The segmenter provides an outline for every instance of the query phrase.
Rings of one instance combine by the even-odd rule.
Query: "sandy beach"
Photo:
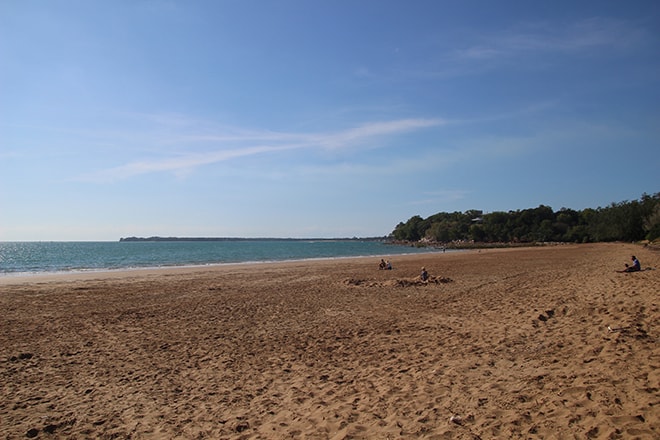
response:
[[[276,263],[0,279],[0,438],[207,439],[482,439],[505,438],[572,439],[660,439],[660,253],[636,245],[620,244],[572,245],[392,257],[394,271],[379,271],[378,258]],[[641,260],[643,272],[617,273],[634,253]],[[429,284],[417,281],[422,265],[433,278]]]

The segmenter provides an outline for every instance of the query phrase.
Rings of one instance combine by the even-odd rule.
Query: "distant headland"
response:
[[[164,237],[154,236],[152,237],[124,237],[120,238],[119,242],[174,242],[178,241],[185,242],[225,241],[388,241],[388,237],[371,237],[361,238],[357,237],[347,238],[276,238],[272,237],[254,238],[228,237]]]

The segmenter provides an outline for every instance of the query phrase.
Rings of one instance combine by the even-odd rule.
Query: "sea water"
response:
[[[320,259],[365,256],[381,256],[385,258],[395,255],[436,251],[431,248],[420,248],[390,244],[384,241],[364,240],[263,240],[179,241],[66,242],[0,242],[0,276],[56,272],[97,271],[184,266],[196,266],[234,263]]]

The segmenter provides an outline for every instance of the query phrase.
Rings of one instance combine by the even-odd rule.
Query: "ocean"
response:
[[[0,276],[8,276],[63,272],[103,271],[184,266],[200,266],[233,263],[264,262],[368,256],[391,258],[396,255],[438,251],[432,248],[420,248],[390,244],[384,241],[360,240],[263,240],[181,241],[62,242],[0,242]]]

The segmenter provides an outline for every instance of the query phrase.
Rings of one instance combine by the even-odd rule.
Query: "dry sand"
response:
[[[0,286],[0,438],[178,438],[182,439],[289,438],[307,439],[390,438],[469,439],[516,438],[571,439],[660,438],[660,314],[659,309],[660,269],[630,274],[616,273],[634,252],[645,266],[660,268],[660,253],[628,244],[599,244],[393,257],[394,271],[377,271],[379,258],[228,266],[201,269],[93,274],[40,278],[2,278]],[[445,282],[422,285],[414,281],[422,265]]]

